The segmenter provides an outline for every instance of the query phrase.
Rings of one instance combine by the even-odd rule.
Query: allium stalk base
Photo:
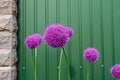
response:
[[[37,80],[37,48],[35,48],[32,53],[32,60],[34,72],[34,80]]]
[[[64,48],[63,49],[62,47],[65,58],[66,62],[67,76],[67,79],[70,80],[70,68],[69,61],[68,57]]]
[[[61,78],[61,66],[62,62],[63,50],[61,49],[60,58],[59,59],[58,72],[58,80],[62,79]]]

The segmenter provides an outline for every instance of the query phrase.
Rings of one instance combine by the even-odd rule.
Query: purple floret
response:
[[[68,36],[69,38],[73,36],[74,32],[72,28],[71,27],[67,27],[65,28],[67,33],[68,33]]]
[[[35,34],[28,36],[25,41],[26,46],[31,49],[33,49],[40,45],[42,42],[42,36],[38,34]]]
[[[45,32],[44,37],[46,44],[54,48],[59,48],[64,47],[67,43],[69,39],[68,36],[68,34],[67,34],[64,26],[60,24],[53,24],[48,27],[47,28]]]
[[[86,60],[90,62],[94,62],[98,60],[99,56],[99,52],[94,48],[87,48],[84,52],[84,56],[85,60]]]
[[[120,64],[118,64],[114,65],[111,69],[111,73],[113,77],[118,79],[119,80],[120,80]]]

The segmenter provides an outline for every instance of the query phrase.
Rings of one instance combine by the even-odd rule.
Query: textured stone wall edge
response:
[[[16,80],[17,76],[17,70],[15,64],[16,66],[17,58],[17,54],[16,50],[17,46],[17,36],[16,34],[18,29],[17,24],[16,15],[17,17],[17,3],[16,5],[17,0],[0,0],[0,80]]]

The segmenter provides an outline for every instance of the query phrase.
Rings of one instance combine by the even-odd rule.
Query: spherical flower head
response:
[[[35,48],[42,43],[42,36],[38,34],[35,34],[28,36],[25,41],[26,46],[31,49],[34,49]]]
[[[68,34],[67,34],[64,26],[60,24],[53,24],[48,27],[47,28],[45,32],[44,37],[46,44],[50,46],[51,47],[56,48],[60,48],[64,47],[67,43],[69,39],[68,36]]]
[[[73,36],[74,32],[72,28],[70,27],[66,27],[65,29],[68,34],[68,36],[69,38]]]
[[[120,80],[120,64],[118,64],[114,65],[111,69],[111,72],[112,76]]]
[[[84,52],[84,56],[85,60],[86,60],[90,62],[94,62],[98,60],[99,56],[99,52],[94,48],[87,48]]]

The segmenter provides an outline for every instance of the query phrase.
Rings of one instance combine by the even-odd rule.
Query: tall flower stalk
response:
[[[37,80],[37,49],[36,47],[33,51],[32,55],[32,59],[34,72],[34,80]]]
[[[63,25],[59,24],[53,24],[48,27],[47,28],[44,35],[45,43],[49,46],[53,48],[61,48],[61,52],[60,56],[59,60],[60,58],[58,68],[58,80],[61,80],[60,76],[61,78],[61,68],[62,60],[63,52],[65,57],[66,62],[67,76],[68,74],[67,78],[68,76],[68,80],[70,80],[70,71],[69,60],[65,50],[64,47],[68,42],[70,38],[73,34],[73,32],[72,28],[68,27],[65,28]]]
[[[87,65],[88,63],[87,68],[87,78],[86,76],[87,80],[91,79],[90,78],[90,62],[96,62],[98,60],[99,56],[99,51],[98,53],[97,49],[93,48],[87,48],[84,52],[84,56],[85,60],[89,61],[88,62]]]
[[[69,80],[70,80],[70,70],[69,61],[68,57],[64,48],[62,48],[63,50],[66,62],[67,75],[68,79]]]
[[[37,48],[42,42],[42,36],[38,34],[35,34],[28,36],[25,41],[26,46],[33,51],[32,54],[32,61],[34,73],[34,80],[37,80]]]
[[[58,80],[61,80],[60,74],[61,76],[61,69],[60,71],[61,67],[62,60],[63,54],[63,50],[61,48],[60,59],[59,57],[60,61],[59,59],[58,71]]]
[[[61,67],[63,54],[63,52],[65,57],[66,63],[67,75],[68,80],[70,80],[70,72],[69,59],[66,53],[65,48],[62,48],[61,51],[60,56],[59,60],[60,58],[58,68],[58,80],[61,80],[60,76],[61,74]]]
[[[90,62],[88,62],[87,65],[87,80],[89,80],[90,76]]]

